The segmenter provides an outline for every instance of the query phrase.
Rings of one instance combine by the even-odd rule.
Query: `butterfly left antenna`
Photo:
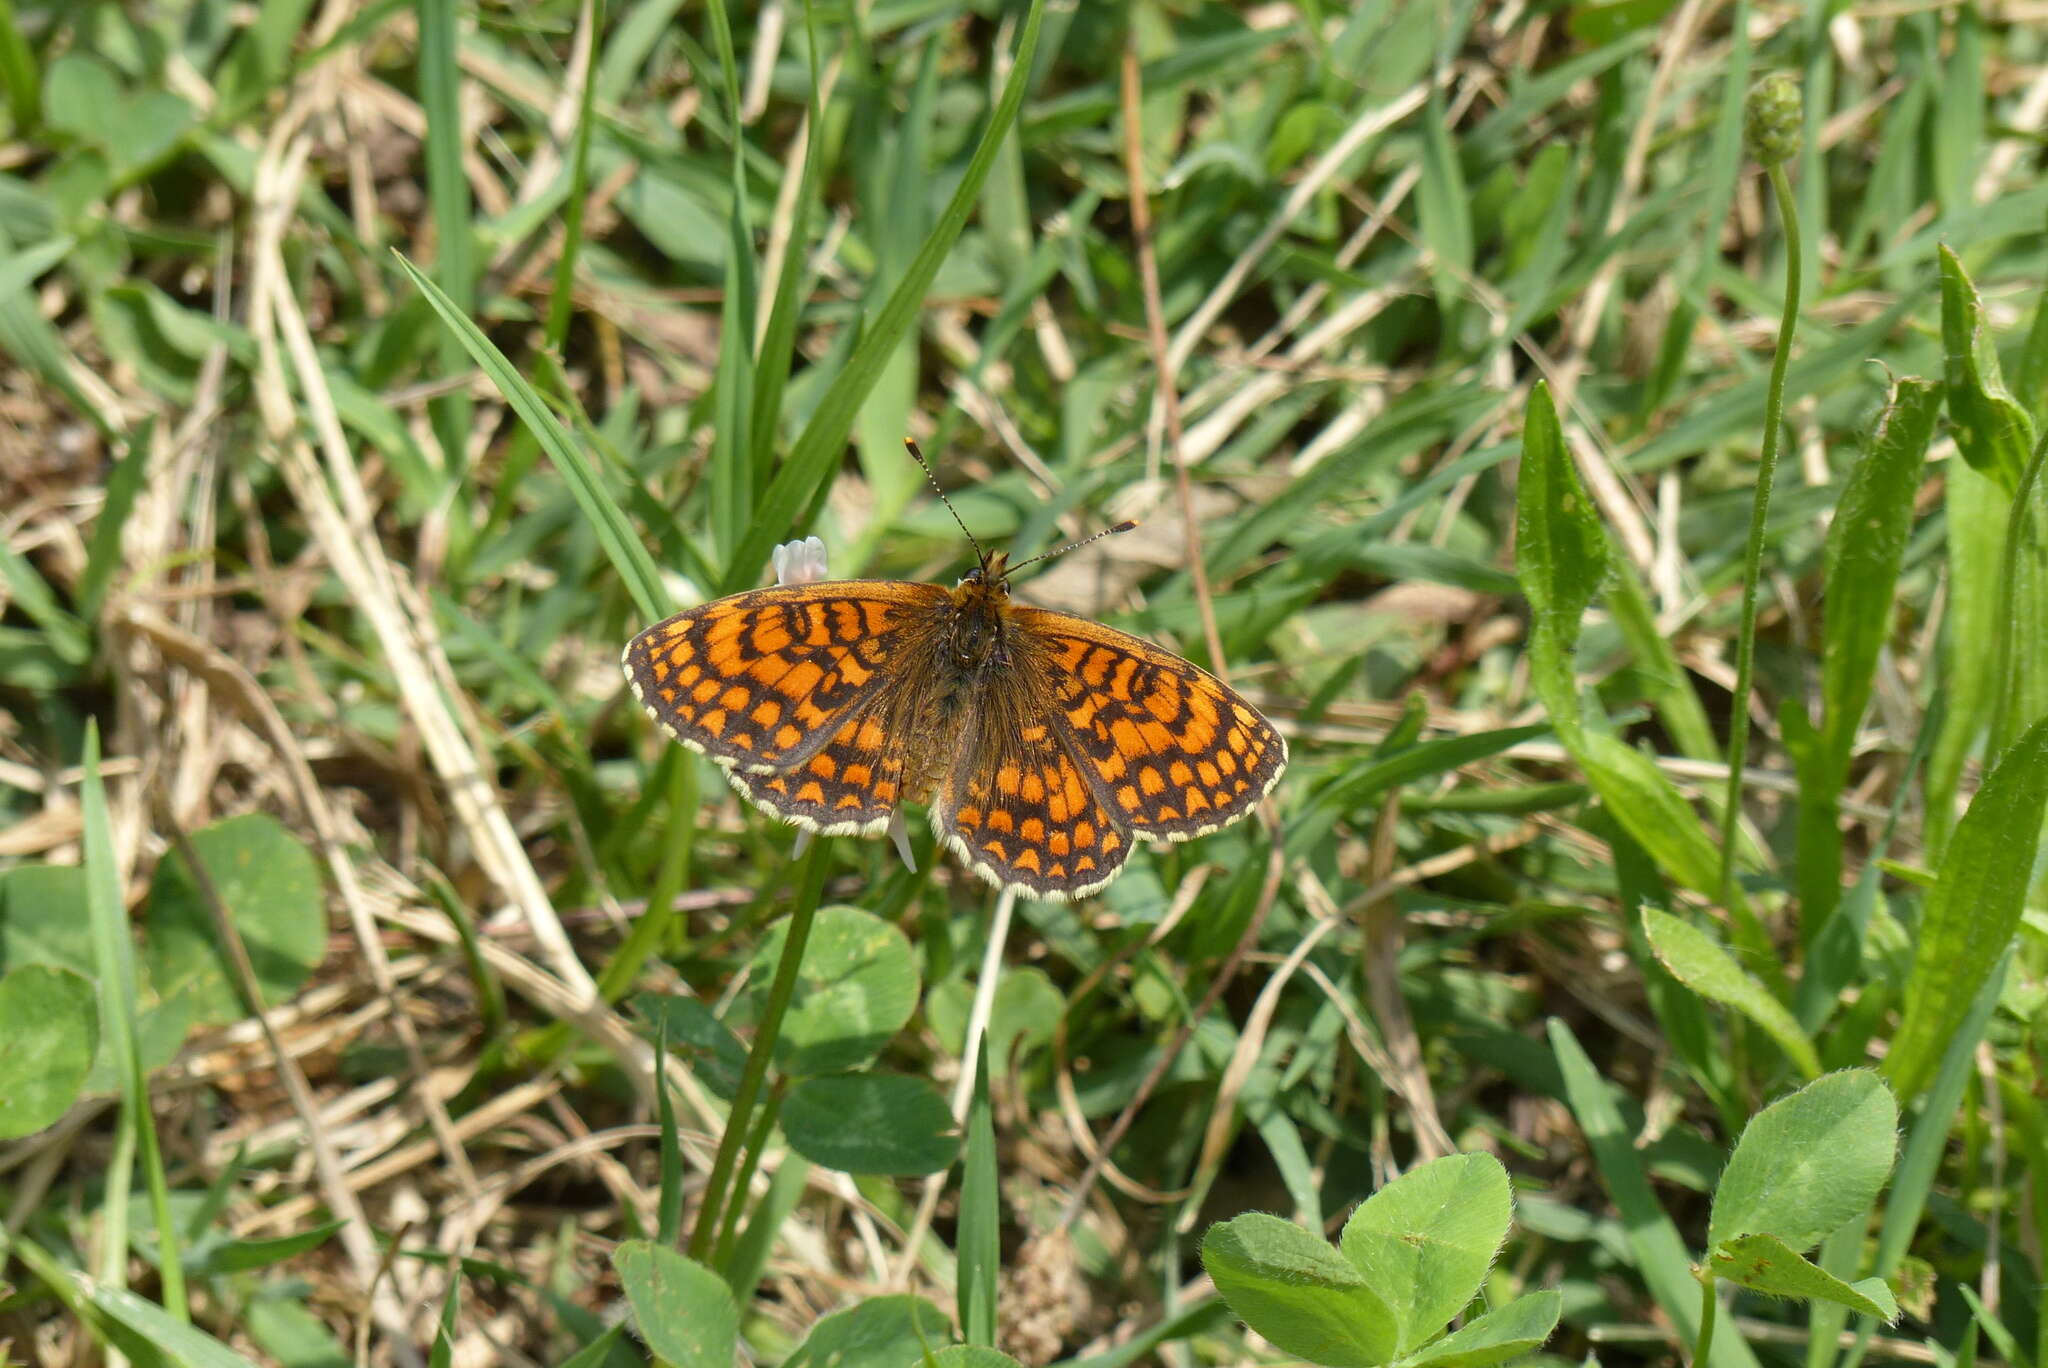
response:
[[[988,555],[960,517],[943,490],[914,440],[905,437],[904,444],[908,453],[924,472],[930,486],[940,501],[947,509],[973,548],[979,561],[986,566]]]
[[[1007,567],[1007,573],[1012,574],[1029,565],[1056,557],[1085,546],[1101,539],[1133,530],[1140,524],[1135,520],[1126,520],[1118,524],[1056,549]]]

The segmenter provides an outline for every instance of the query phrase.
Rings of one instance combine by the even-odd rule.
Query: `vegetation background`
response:
[[[1907,1162],[1885,1200],[1828,1241],[1829,1267],[1892,1278],[1906,1315],[1892,1328],[1742,1294],[1716,1362],[1860,1360],[2043,1359],[2039,913],[2022,911],[2041,798],[2016,764],[1992,825],[1956,822],[1985,767],[2043,711],[2030,431],[2046,405],[2048,10],[2013,3],[1015,3],[343,0],[0,4],[0,1137],[0,1339],[20,1362],[411,1362],[436,1338],[454,1363],[642,1360],[598,1330],[622,1308],[617,1241],[673,1234],[695,1205],[791,899],[811,898],[843,975],[786,1029],[863,1082],[834,1095],[783,1054],[759,1171],[716,1252],[752,1356],[781,1360],[831,1311],[906,1290],[951,1310],[1001,1270],[992,1338],[1024,1363],[1241,1362],[1266,1354],[1211,1293],[1197,1250],[1209,1222],[1263,1209],[1326,1230],[1395,1172],[1454,1149],[1497,1154],[1515,1181],[1515,1227],[1485,1295],[1559,1291],[1558,1361],[1677,1359],[1715,1178],[1746,1117],[1816,1072],[1883,1060],[1907,1110]],[[772,545],[815,530],[836,572],[951,581],[967,552],[901,449],[917,436],[977,537],[1024,555],[1134,516],[1143,527],[1047,566],[1023,594],[1164,640],[1231,677],[1288,734],[1294,760],[1264,822],[1138,859],[1099,899],[1015,906],[996,981],[981,972],[995,901],[912,825],[915,872],[880,842],[824,841],[808,859],[630,706],[618,648],[666,608],[763,582]],[[1783,458],[1765,532],[1738,896],[1723,893],[1713,839],[1736,672],[1740,589],[1788,244],[1802,257]],[[1799,77],[1795,241],[1740,142],[1743,92],[1766,70]],[[1526,415],[1554,475],[1577,461],[1594,540],[1516,542]],[[961,1081],[978,983],[992,988],[980,1102]],[[652,1020],[678,1059],[671,1146],[652,1085]]]

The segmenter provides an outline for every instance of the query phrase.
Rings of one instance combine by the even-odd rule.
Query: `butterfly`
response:
[[[970,870],[997,887],[1040,899],[1073,900],[1097,892],[1120,872],[1135,842],[1176,842],[1207,834],[1240,819],[1271,790],[1287,762],[1287,744],[1270,722],[1228,685],[1158,645],[1084,618],[1011,601],[1008,556],[979,550],[977,563],[952,588],[912,581],[848,580],[781,585],[734,594],[677,614],[637,635],[625,648],[622,665],[635,696],[668,734],[717,763],[740,795],[773,816],[820,834],[880,834],[905,802],[928,803],[933,830]]]

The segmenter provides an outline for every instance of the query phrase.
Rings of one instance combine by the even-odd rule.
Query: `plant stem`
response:
[[[756,1031],[710,1173],[687,1251],[690,1257],[702,1261],[719,1229],[720,1217],[754,1106],[773,1054],[782,1021],[792,998],[798,973],[822,893],[827,861],[825,841],[814,841],[802,867],[789,929],[761,1021]]]
[[[1787,254],[1784,305],[1767,388],[1765,431],[1755,479],[1755,494],[1744,554],[1744,577],[1728,755],[1729,772],[1722,821],[1722,902],[1725,908],[1734,906],[1736,838],[1740,819],[1743,777],[1746,764],[1750,696],[1753,682],[1757,602],[1767,518],[1783,424],[1784,391],[1801,290],[1802,251],[1796,205],[1782,163],[1767,168],[1780,213]]]
[[[1718,1303],[1715,1277],[1709,1273],[1703,1273],[1700,1279],[1702,1287],[1702,1297],[1699,1321],[1699,1329],[1692,1360],[1694,1368],[1704,1368],[1710,1354],[1717,1321]]]
[[[768,1096],[746,1142],[743,1160],[731,1184],[731,1197],[727,1204],[712,1260],[713,1267],[723,1270],[728,1268],[739,1235],[740,1221],[746,1206],[746,1198],[768,1139],[778,1120],[781,1106],[789,1081],[786,1076],[778,1076],[770,1087]]]

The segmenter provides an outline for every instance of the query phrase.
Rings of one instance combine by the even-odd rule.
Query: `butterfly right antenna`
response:
[[[941,503],[945,506],[973,548],[979,561],[986,567],[989,556],[967,527],[943,490],[914,440],[905,437],[904,444],[909,454],[925,473],[928,482]]]

